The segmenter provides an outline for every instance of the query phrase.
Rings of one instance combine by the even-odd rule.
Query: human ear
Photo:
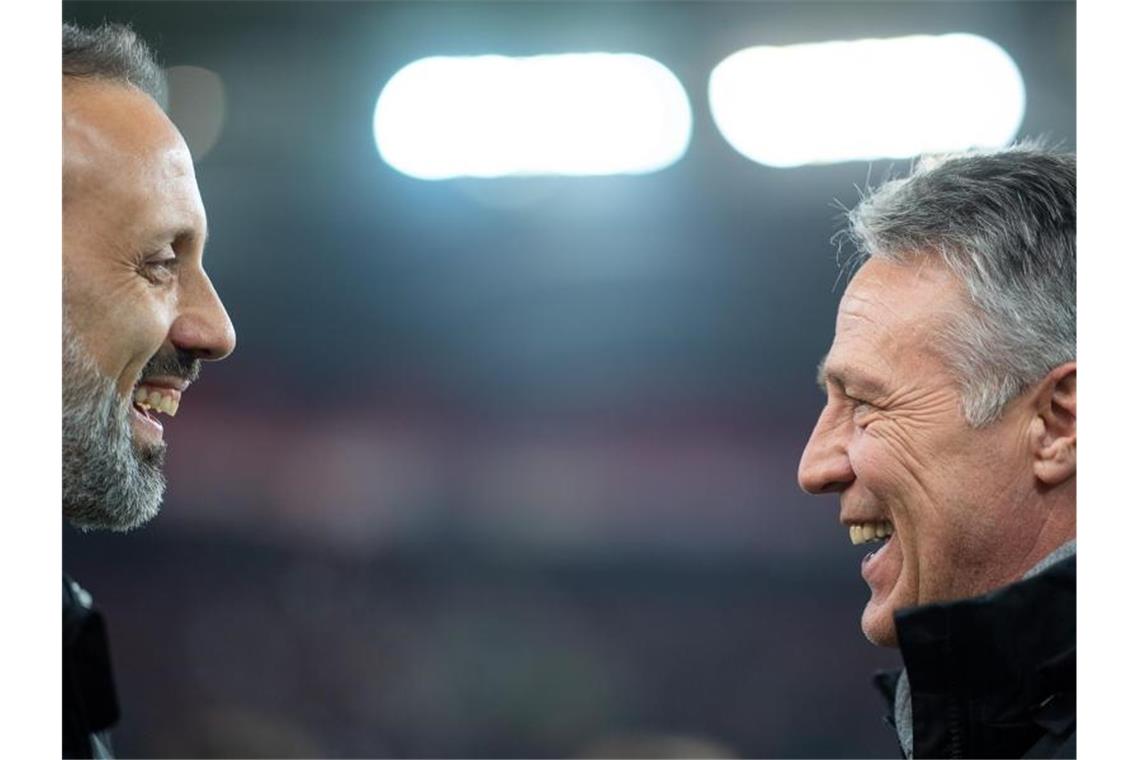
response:
[[[1034,445],[1033,470],[1038,480],[1049,486],[1057,485],[1076,475],[1076,397],[1076,362],[1069,362],[1052,370],[1040,383],[1035,396]]]

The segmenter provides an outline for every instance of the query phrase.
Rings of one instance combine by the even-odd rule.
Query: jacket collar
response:
[[[1045,733],[1061,735],[1072,732],[1075,719],[1075,555],[1031,572],[1027,578],[983,596],[954,602],[927,605],[898,612],[894,619],[911,692],[915,756],[959,757],[980,754],[1019,754]],[[876,680],[881,691],[888,697],[893,715],[898,675],[881,673]]]

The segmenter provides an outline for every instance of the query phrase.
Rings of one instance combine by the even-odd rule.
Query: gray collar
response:
[[[906,758],[913,758],[913,729],[912,706],[908,676],[905,667],[901,673],[896,687],[894,716],[899,742]]]
[[[1032,568],[1023,576],[1023,580],[1036,576],[1051,566],[1076,554],[1076,540],[1074,539],[1064,544],[1056,549],[1044,558]]]

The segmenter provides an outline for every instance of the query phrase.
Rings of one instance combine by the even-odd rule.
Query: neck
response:
[[[1074,476],[1062,484],[1043,492],[1039,492],[1039,498],[1033,507],[1041,516],[1037,535],[1016,568],[1016,577],[1008,579],[1011,582],[1023,577],[1057,549],[1076,539],[1076,484]]]

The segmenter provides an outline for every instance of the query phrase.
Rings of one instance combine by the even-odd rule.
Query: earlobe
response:
[[[1076,362],[1069,362],[1053,370],[1042,382],[1038,389],[1036,409],[1037,415],[1033,425],[1034,457],[1034,472],[1039,481],[1048,486],[1055,486],[1075,476],[1076,472]]]

